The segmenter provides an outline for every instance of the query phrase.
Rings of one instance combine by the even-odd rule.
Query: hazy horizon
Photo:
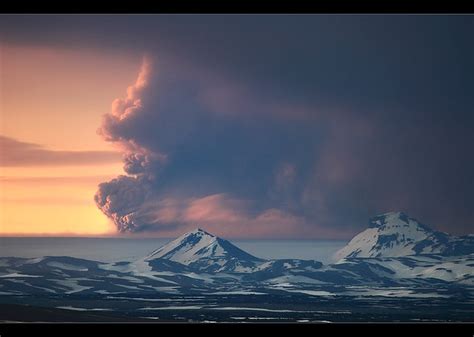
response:
[[[147,238],[113,237],[104,238],[94,237],[0,237],[0,257],[18,257],[33,258],[47,256],[68,256],[104,262],[115,262],[131,260],[142,257],[173,240],[175,238]],[[333,254],[348,242],[344,240],[286,240],[282,239],[274,240],[244,239],[238,240],[230,240],[234,245],[255,256],[266,259],[302,259],[315,260],[325,263],[329,263]]]

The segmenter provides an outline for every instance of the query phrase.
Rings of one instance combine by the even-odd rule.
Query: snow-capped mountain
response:
[[[323,294],[337,290],[341,296],[359,296],[361,292],[353,290],[360,286],[371,296],[369,289],[380,287],[408,287],[410,294],[424,296],[427,288],[433,293],[446,287],[474,287],[474,269],[473,236],[457,237],[434,231],[402,213],[388,213],[370,219],[370,228],[357,236],[340,253],[342,257],[336,264],[322,265],[319,261],[292,259],[266,260],[250,255],[229,242],[204,231],[197,229],[183,235],[138,260],[107,263],[67,257],[18,258],[12,257],[0,258],[0,294],[20,295],[43,294],[60,294],[105,296],[125,294],[176,294],[226,292],[240,293],[247,292],[282,293]]]
[[[199,228],[186,233],[174,240],[154,251],[145,258],[145,261],[153,261],[159,259],[172,261],[202,271],[230,271],[241,270],[251,268],[263,260],[249,254],[234,245],[228,241],[213,235]]]
[[[392,212],[379,215],[374,217],[369,220],[369,228],[358,234],[343,248],[335,254],[335,260],[352,257],[396,257],[414,255],[434,254],[447,255],[464,255],[474,253],[474,236],[470,236],[456,237],[443,232],[436,231],[412,218],[402,212]]]

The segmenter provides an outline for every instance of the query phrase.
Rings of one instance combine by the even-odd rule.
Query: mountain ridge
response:
[[[444,255],[462,255],[474,253],[474,238],[470,236],[457,237],[444,232],[433,230],[428,226],[409,216],[403,212],[389,212],[372,217],[369,221],[368,228],[358,234],[344,247],[334,254],[335,260],[360,257],[366,258],[373,257],[397,257],[415,255],[437,254]]]
[[[145,257],[144,261],[151,261],[159,259],[173,261],[195,269],[211,271],[229,271],[237,269],[240,267],[244,268],[253,267],[258,263],[265,261],[265,260],[254,256],[244,251],[226,240],[209,233],[199,227],[186,233],[157,249]]]
[[[107,263],[62,256],[35,258],[0,258],[0,293],[16,295],[35,294],[93,294],[99,296],[123,294],[166,294],[206,293],[213,291],[241,292],[292,293],[296,292],[317,294],[336,291],[335,296],[359,296],[354,287],[372,288],[379,292],[379,287],[409,287],[405,294],[424,297],[427,287],[434,296],[448,296],[437,290],[446,287],[474,287],[474,252],[472,252],[474,236],[456,238],[444,233],[440,237],[447,237],[446,241],[434,241],[439,233],[400,212],[392,212],[373,217],[369,222],[369,228],[358,235],[371,240],[360,241],[364,247],[348,244],[346,253],[361,252],[378,256],[344,256],[335,263],[324,265],[316,260],[282,259],[267,260],[252,256],[229,242],[199,228],[184,234],[138,260]],[[399,256],[387,256],[395,251]],[[367,235],[366,230],[371,231],[372,235]]]

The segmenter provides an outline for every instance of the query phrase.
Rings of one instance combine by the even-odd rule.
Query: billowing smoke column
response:
[[[217,234],[230,236],[313,237],[336,237],[358,232],[370,216],[388,211],[401,210],[432,223],[449,223],[452,211],[468,225],[473,213],[464,200],[472,200],[467,177],[472,174],[474,160],[465,161],[461,155],[466,144],[472,144],[472,132],[457,133],[438,121],[424,123],[422,134],[418,123],[410,122],[410,112],[400,116],[369,111],[363,114],[349,109],[321,109],[314,103],[299,104],[269,94],[264,90],[244,90],[232,80],[216,76],[208,70],[199,71],[170,63],[160,63],[160,68],[145,58],[136,82],[128,88],[126,96],[113,102],[111,112],[105,115],[99,132],[105,140],[116,144],[122,153],[125,174],[100,184],[95,199],[97,206],[113,221],[119,232],[161,231],[166,234],[177,234],[192,227],[201,226]],[[450,207],[438,207],[440,202]]]
[[[110,181],[99,185],[99,189],[95,196],[95,201],[97,205],[106,215],[112,219],[120,232],[133,232],[138,230],[146,224],[144,215],[141,212],[141,207],[149,194],[149,186],[143,177],[120,176]]]
[[[282,234],[294,231],[295,226],[305,225],[305,220],[278,207],[279,197],[295,183],[296,165],[287,162],[282,153],[304,154],[301,149],[289,148],[288,142],[299,148],[295,136],[300,137],[300,131],[285,135],[287,124],[282,124],[273,134],[265,133],[268,126],[264,123],[253,125],[238,116],[217,115],[202,102],[202,96],[195,94],[195,89],[160,71],[160,84],[153,73],[154,68],[149,59],[145,59],[136,82],[128,88],[126,97],[113,102],[111,112],[105,115],[99,132],[105,140],[115,143],[123,153],[124,171],[128,174],[100,184],[95,196],[96,204],[115,224],[119,232],[131,232],[173,230],[180,226],[204,225],[217,232],[224,228],[227,234],[272,232]],[[270,200],[274,204],[269,204],[261,200]]]
[[[113,102],[111,113],[105,115],[102,126],[98,131],[106,140],[116,143],[124,153],[123,159],[125,172],[131,176],[122,175],[108,182],[100,184],[94,199],[97,205],[115,224],[120,232],[133,232],[141,230],[153,224],[152,220],[143,208],[144,204],[153,197],[152,189],[152,182],[155,178],[155,169],[167,158],[136,143],[132,134],[127,134],[126,130],[133,124],[136,116],[143,113],[144,107],[143,98],[151,77],[151,62],[146,58],[143,63],[138,77],[134,85],[130,86],[127,91],[127,96],[123,99],[117,99]]]

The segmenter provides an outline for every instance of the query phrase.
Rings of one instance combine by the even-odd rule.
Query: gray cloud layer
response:
[[[0,166],[6,167],[33,166],[55,166],[86,165],[105,164],[120,161],[120,154],[116,152],[106,151],[57,151],[47,149],[38,144],[22,142],[12,138],[0,135]]]
[[[114,101],[112,112],[105,115],[100,132],[107,140],[120,144],[124,152],[124,168],[128,175],[100,185],[96,198],[97,204],[115,223],[120,231],[167,230],[177,227],[214,224],[227,233],[233,225],[241,228],[236,234],[261,232],[258,228],[266,228],[271,236],[276,230],[282,235],[337,235],[336,231],[351,219],[366,218],[376,213],[400,209],[416,214],[430,214],[449,219],[452,213],[443,211],[442,204],[457,209],[457,218],[470,221],[471,211],[457,202],[470,196],[459,190],[473,170],[473,162],[459,158],[459,150],[474,140],[471,133],[454,133],[461,128],[428,120],[421,124],[413,123],[410,117],[399,114],[387,121],[387,116],[348,110],[328,110],[306,105],[296,119],[291,110],[271,109],[286,99],[275,98],[271,104],[264,99],[243,94],[237,98],[247,103],[241,106],[242,110],[234,110],[234,100],[221,100],[222,89],[232,90],[233,82],[220,83],[223,87],[214,90],[214,84],[197,78],[195,90],[186,90],[186,81],[169,76],[166,70],[160,71],[159,63],[153,67],[145,64],[135,84],[128,89],[126,98]],[[260,220],[271,212],[272,225],[265,224]],[[202,99],[204,92],[219,101]],[[449,142],[442,140],[447,133],[451,135]],[[252,112],[257,107],[265,110]]]
[[[474,156],[471,148],[474,143],[474,97],[471,93],[474,87],[474,16],[453,16],[197,16],[88,16],[6,17],[0,23],[2,39],[11,43],[34,43],[63,46],[106,48],[114,52],[148,53],[157,61],[146,86],[133,89],[130,97],[116,101],[113,112],[105,116],[101,131],[105,139],[122,145],[126,176],[100,186],[97,197],[99,207],[124,230],[150,230],[186,226],[193,222],[221,223],[222,232],[240,234],[233,228],[242,228],[241,232],[270,236],[277,231],[282,236],[335,236],[345,232],[347,237],[364,227],[369,215],[392,210],[401,210],[441,229],[456,233],[472,233],[474,221]],[[235,220],[227,222],[216,213]],[[122,203],[133,194],[130,204]]]

